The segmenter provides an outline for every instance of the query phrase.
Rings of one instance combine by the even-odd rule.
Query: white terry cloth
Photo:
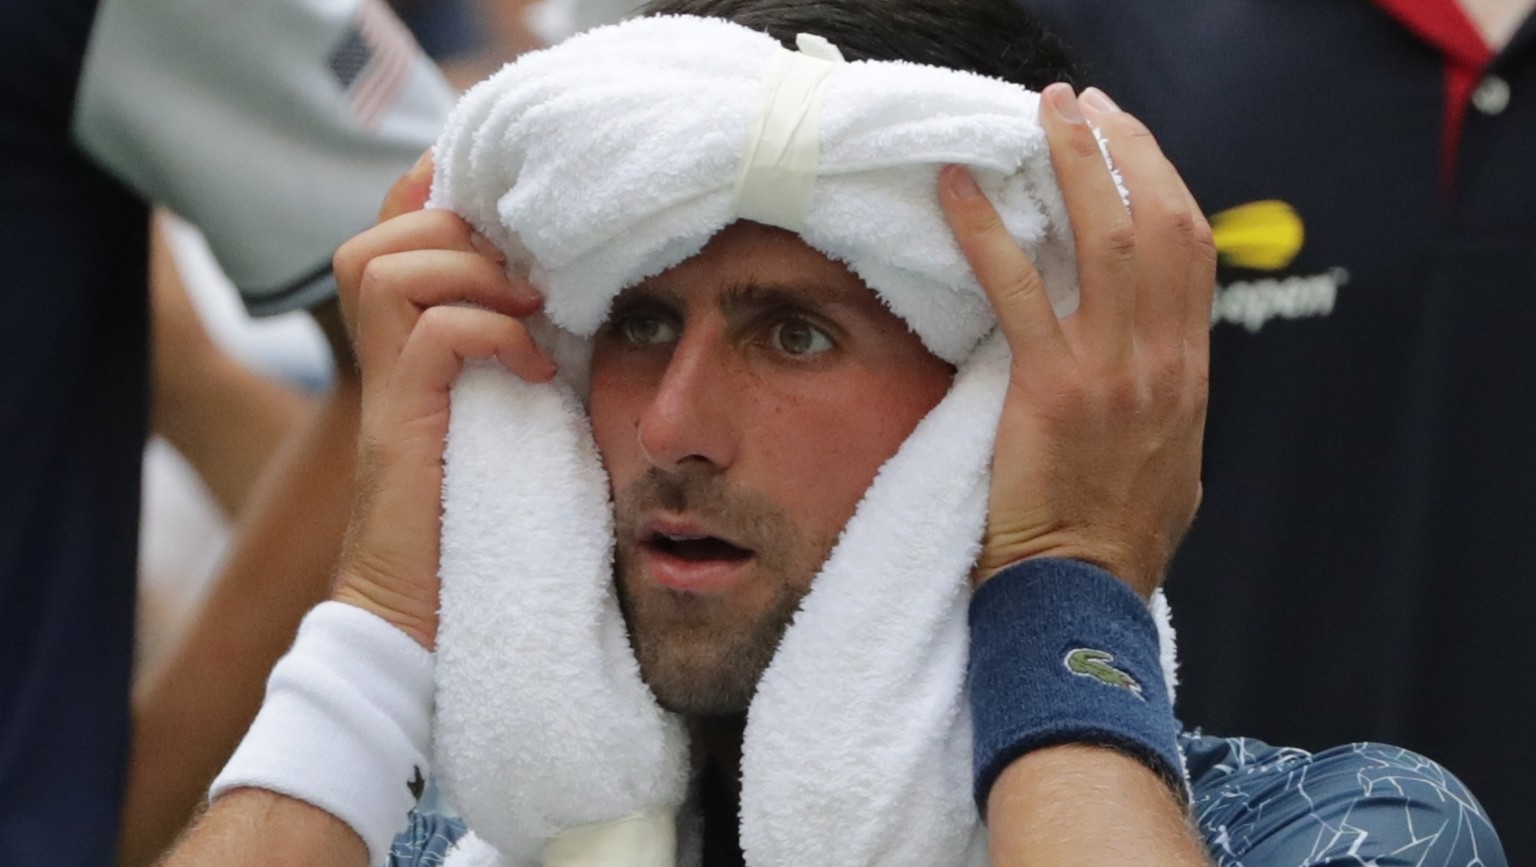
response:
[[[1044,276],[1059,316],[1077,304],[1072,240],[1037,119],[1038,95],[972,74],[902,63],[795,59],[768,36],[720,20],[668,17],[600,28],[518,61],[466,95],[438,146],[432,205],[454,209],[508,254],[510,270],[526,269],[547,300],[535,332],[562,364],[561,382],[530,386],[494,365],[472,365],[455,385],[445,467],[434,762],[443,787],[474,833],[449,860],[458,865],[691,863],[699,855],[687,821],[688,744],[680,722],[659,709],[639,676],[613,590],[611,503],[581,402],[592,336],[618,291],[696,254],[713,234],[765,203],[738,201],[738,177],[769,93],[786,89],[770,70],[792,67],[826,75],[799,104],[820,107],[778,129],[820,129],[811,147],[809,202],[788,220],[810,246],[849,265],[939,355],[960,368],[950,392],[878,473],[788,629],[749,709],[742,764],[741,841],[750,867],[986,864],[985,834],[971,798],[970,719],[965,687],[969,577],[984,526],[992,444],[1007,380],[1007,353],[983,293],[947,227],[937,201],[937,169],[950,162],[967,164]],[[653,825],[615,859],[608,823]],[[1160,596],[1154,602],[1172,691],[1172,634]],[[594,843],[586,859],[568,846],[573,831]],[[826,44],[803,38],[800,44],[826,59]]]

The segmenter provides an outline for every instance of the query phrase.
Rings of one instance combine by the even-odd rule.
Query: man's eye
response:
[[[820,354],[833,348],[832,340],[825,332],[803,319],[791,319],[774,325],[770,335],[772,343],[779,350],[791,356],[808,356]]]
[[[676,323],[665,317],[653,314],[641,313],[633,313],[621,319],[617,326],[618,333],[626,342],[636,345],[656,345],[674,342],[678,336]]]

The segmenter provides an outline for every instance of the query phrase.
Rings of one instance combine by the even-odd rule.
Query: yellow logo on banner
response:
[[[1302,221],[1292,206],[1281,200],[1262,200],[1234,207],[1213,215],[1211,222],[1214,242],[1223,264],[1242,268],[1270,271],[1282,269],[1291,263],[1302,247],[1305,235]]]

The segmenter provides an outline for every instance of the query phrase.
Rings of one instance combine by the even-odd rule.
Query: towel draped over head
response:
[[[581,401],[593,335],[619,291],[695,256],[715,233],[742,218],[780,226],[851,269],[938,355],[959,368],[952,389],[879,472],[820,572],[757,687],[743,743],[740,834],[750,867],[984,864],[986,838],[971,797],[969,713],[965,695],[968,579],[984,525],[992,448],[1009,362],[985,296],[946,224],[937,200],[937,173],[946,163],[966,164],[1040,271],[1059,316],[1076,307],[1076,274],[1071,235],[1037,116],[1038,95],[1011,84],[964,72],[901,62],[845,61],[823,40],[803,35],[793,53],[765,34],[722,20],[669,15],[599,28],[518,60],[466,94],[437,146],[432,205],[452,209],[509,255],[508,268],[528,274],[547,299],[533,333],[560,361],[562,382],[532,386],[493,365],[471,365],[455,384],[445,466],[435,772],[473,833],[450,864],[585,864],[615,845],[627,864],[690,863],[698,858],[697,823],[688,807],[689,747],[682,723],[659,708],[640,677],[612,584],[612,504]],[[1154,599],[1172,689],[1172,636],[1160,597]]]

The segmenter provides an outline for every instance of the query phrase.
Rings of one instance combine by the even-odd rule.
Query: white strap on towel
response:
[[[763,98],[755,119],[737,183],[737,217],[798,232],[802,232],[819,163],[822,88],[833,71],[846,62],[837,48],[821,36],[802,33],[797,36],[798,52],[778,49],[764,74]]]
[[[675,814],[668,810],[651,810],[633,814],[611,822],[581,826],[566,831],[546,845],[543,852],[543,867],[675,867],[677,858]]]

